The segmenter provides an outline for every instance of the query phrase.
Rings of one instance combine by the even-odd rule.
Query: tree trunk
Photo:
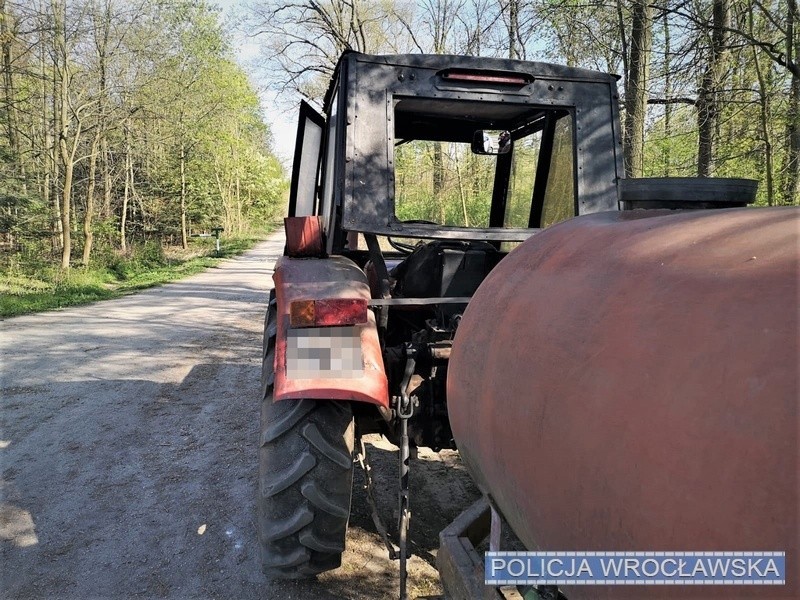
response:
[[[698,120],[698,177],[710,177],[713,173],[714,149],[714,140],[718,125],[719,111],[719,94],[725,69],[725,58],[728,41],[728,29],[730,25],[730,13],[729,0],[713,0],[713,16],[710,53],[697,98]]]
[[[187,229],[186,200],[186,159],[185,144],[182,140],[180,150],[180,201],[181,223],[181,237],[182,247],[184,250],[188,249],[188,233]]]
[[[99,117],[99,130],[100,152],[103,186],[103,218],[108,219],[112,216],[111,197],[111,177],[107,138],[108,121],[107,108],[108,91],[107,74],[107,51],[112,17],[110,0],[106,0],[100,35],[95,29],[95,44],[98,55],[100,94],[98,102]]]
[[[90,258],[93,242],[92,222],[94,214],[94,201],[97,153],[100,135],[100,131],[98,129],[93,140],[91,148],[88,177],[86,203],[83,226],[84,240],[82,263],[85,267],[89,265]]]
[[[129,129],[126,122],[124,126],[125,144],[125,162],[124,177],[125,175],[123,198],[120,221],[120,247],[123,252],[127,252],[126,230],[128,206],[130,190],[130,174],[132,170],[132,163],[130,151],[130,138]]]
[[[61,183],[61,174],[57,133],[61,119],[60,115],[58,61],[56,50],[56,43],[55,35],[58,31],[54,31],[52,42],[53,47],[48,50],[53,60],[53,67],[51,71],[52,92],[50,96],[52,108],[52,121],[45,124],[50,140],[47,146],[50,162],[52,169],[50,182],[52,187],[50,195],[53,204],[54,228],[58,241],[58,250],[62,251],[64,244],[64,238],[61,211],[60,187]],[[54,5],[54,14],[58,11]]]
[[[774,178],[773,149],[771,131],[769,125],[771,118],[771,104],[765,76],[760,61],[760,51],[757,47],[752,46],[753,63],[759,86],[758,95],[760,112],[760,126],[765,162],[765,180],[767,191],[767,202],[770,207],[775,204],[774,191]],[[755,7],[751,6],[749,17],[749,27],[751,36],[754,36],[754,19],[753,15]]]
[[[240,178],[237,167],[237,172],[235,176],[235,192],[237,211],[237,233],[241,234],[243,230],[243,210],[241,194],[240,183]]]
[[[12,42],[16,34],[9,29],[10,13],[6,11],[5,0],[0,0],[0,33],[3,73],[4,98],[6,118],[6,128],[14,167],[24,187],[25,181],[24,163],[21,158],[17,120],[16,96],[14,86],[11,55]]]
[[[71,222],[77,233],[77,219],[72,221],[70,215],[70,209],[74,208],[71,200],[72,184],[77,151],[81,135],[82,121],[76,114],[75,118],[76,122],[75,131],[71,144],[71,148],[68,148],[66,130],[65,128],[61,137],[60,147],[64,166],[64,177],[62,195],[62,221],[64,232],[64,247],[62,253],[61,269],[66,269],[70,268],[71,252],[71,232],[69,228]]]
[[[455,167],[458,185],[463,218],[463,227],[470,227],[466,196],[459,163],[459,158],[458,154],[455,158]]]
[[[65,270],[70,268],[71,254],[71,189],[73,174],[73,165],[69,159],[69,153],[66,141],[63,134],[59,142],[59,147],[64,168],[64,174],[60,208],[63,240],[61,264],[61,268]]]
[[[644,128],[646,115],[648,94],[647,89],[652,41],[652,9],[646,0],[634,0],[632,8],[632,22],[630,44],[629,70],[626,74],[625,91],[625,125],[624,134],[625,138],[624,155],[627,176],[642,177],[644,161]]]
[[[66,44],[65,19],[66,7],[64,3],[60,4],[54,1],[53,5],[54,25],[54,52],[55,70],[58,74],[58,89],[59,99],[58,104],[59,124],[58,147],[64,175],[62,180],[60,215],[63,244],[62,249],[61,266],[63,270],[69,269],[71,258],[71,192],[74,164],[71,159],[67,141],[70,125],[69,87],[70,81],[68,60]],[[75,137],[76,144],[78,131]]]
[[[51,244],[54,251],[61,248],[63,244],[60,232],[60,213],[58,201],[53,194],[54,165],[53,138],[51,133],[53,128],[50,121],[51,113],[49,99],[52,95],[52,102],[55,103],[54,94],[49,94],[47,87],[49,82],[46,69],[46,54],[47,50],[42,42],[39,55],[40,76],[42,144],[42,166],[43,176],[41,186],[41,192],[44,206],[53,208],[54,218],[51,222]]]
[[[110,219],[112,215],[112,183],[108,145],[108,143],[105,135],[101,135],[100,144],[100,155],[102,172],[103,188],[103,219]]]
[[[671,54],[671,40],[669,22],[669,12],[665,10],[663,16],[664,56],[664,97],[669,99],[672,95],[672,83],[671,62],[670,58]],[[662,153],[663,169],[663,177],[669,177],[671,168],[671,154],[670,150],[671,146],[672,128],[672,106],[668,102],[664,107],[664,140]]]
[[[519,23],[519,14],[520,4],[519,0],[509,0],[508,7],[508,58],[513,60],[521,57],[518,49]]]
[[[218,190],[223,211],[223,218],[222,227],[227,231],[231,230],[234,219],[233,220],[232,211],[229,200],[229,194],[224,185],[222,179],[218,163],[215,160],[214,171],[214,175]]]
[[[782,203],[787,204],[797,204],[800,198],[800,77],[796,72],[792,72],[791,76],[790,91],[788,102],[788,115],[786,130],[786,142],[785,163],[783,168]],[[800,57],[800,17],[797,0],[788,0],[787,34],[787,63],[799,61]]]
[[[433,195],[436,200],[442,191],[444,183],[443,167],[442,146],[442,142],[433,142]]]
[[[61,215],[61,207],[59,189],[60,171],[57,159],[56,143],[53,136],[49,136],[50,138],[48,154],[49,154],[49,162],[52,168],[49,183],[50,189],[49,196],[52,200],[53,214],[53,219],[52,224],[54,235],[54,239],[57,244],[53,249],[61,251],[64,246],[64,239]]]

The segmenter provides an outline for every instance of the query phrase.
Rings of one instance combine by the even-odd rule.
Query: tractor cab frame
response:
[[[548,222],[543,221],[552,205],[561,210],[562,218],[618,208],[617,180],[623,177],[615,76],[543,63],[467,57],[414,55],[404,56],[373,56],[347,52],[341,59],[325,99],[325,118],[304,102],[298,132],[288,216],[319,215],[326,238],[328,255],[348,252],[347,232],[411,238],[504,241],[521,242]],[[412,141],[441,142],[470,145],[477,130],[508,130],[515,146],[535,135],[538,154],[527,219],[509,219],[508,202],[515,151],[497,155],[492,193],[485,220],[475,226],[411,222],[398,216],[399,195],[396,167],[397,153]]]

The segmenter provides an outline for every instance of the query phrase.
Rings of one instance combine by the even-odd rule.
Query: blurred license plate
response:
[[[292,379],[334,378],[350,379],[363,377],[364,373],[360,336],[360,328],[356,326],[348,327],[331,327],[288,329],[286,360],[287,378]]]

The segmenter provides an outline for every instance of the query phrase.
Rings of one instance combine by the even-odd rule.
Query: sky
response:
[[[264,116],[270,127],[273,139],[273,149],[289,173],[294,150],[297,122],[297,110],[286,110],[278,107],[274,92],[266,89],[264,82],[259,80],[259,74],[255,72],[254,64],[257,60],[259,47],[257,42],[234,30],[233,35],[235,53],[237,61],[248,74],[254,86],[258,89]],[[237,11],[241,11],[247,0],[212,0],[220,8],[224,19],[235,19]]]

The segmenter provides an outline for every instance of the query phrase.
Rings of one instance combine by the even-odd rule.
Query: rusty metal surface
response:
[[[624,179],[619,181],[619,197],[621,202],[632,208],[725,208],[742,207],[755,202],[758,185],[758,180],[735,178],[667,177]]]
[[[286,247],[288,256],[295,257],[324,257],[324,249],[322,227],[319,216],[300,216],[284,218],[284,226],[286,234]]]
[[[277,261],[274,274],[278,313],[276,347],[274,400],[309,398],[360,401],[389,407],[388,386],[373,312],[369,310],[367,324],[353,326],[360,332],[361,348],[364,366],[364,376],[360,378],[326,378],[291,379],[286,376],[286,363],[287,333],[290,321],[290,304],[295,300],[357,299],[370,300],[370,294],[364,273],[357,265],[345,257],[335,256],[323,259],[301,259],[282,257]]]
[[[484,568],[482,556],[475,550],[476,546],[489,535],[491,507],[485,498],[481,498],[469,507],[439,534],[440,545],[436,558],[437,566],[447,598],[454,600],[502,600],[503,596],[496,587],[484,585]]]
[[[799,598],[798,577],[798,336],[798,261],[800,209],[789,207],[709,211],[608,213],[576,218],[545,231],[514,250],[486,279],[468,307],[455,338],[448,378],[448,406],[453,432],[465,463],[484,492],[489,491],[512,528],[530,550],[765,550],[787,552],[787,587],[573,587],[566,590],[570,600],[613,598]]]

